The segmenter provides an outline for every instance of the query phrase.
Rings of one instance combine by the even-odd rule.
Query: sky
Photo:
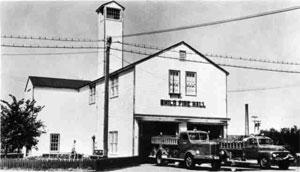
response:
[[[202,53],[225,55],[236,57],[263,59],[278,61],[300,62],[299,56],[300,52],[300,9],[283,13],[246,20],[212,26],[159,34],[131,37],[123,39],[127,42],[165,47],[184,41]],[[295,74],[253,70],[228,67],[222,67],[230,73],[228,77],[228,117],[232,119],[229,124],[229,134],[243,134],[245,117],[245,104],[249,104],[249,116],[257,116],[261,123],[261,129],[289,127],[296,125],[300,128],[300,74]],[[124,33],[129,34],[164,29],[185,26],[238,17],[300,5],[300,2],[288,0],[280,0],[270,1],[263,1],[117,1],[125,7]],[[84,38],[97,39],[97,14],[94,10],[107,1],[31,1],[22,1],[16,2],[1,1],[1,35],[39,36],[73,38]],[[97,68],[97,55],[94,50],[52,49],[33,49],[1,47],[1,99],[9,100],[8,93],[23,99],[23,93],[28,76],[40,76],[91,80],[96,78]],[[256,67],[300,71],[300,66],[294,65],[282,65],[235,60],[226,60],[214,57],[209,57],[213,62]],[[96,45],[93,43],[71,43],[35,40],[1,39],[1,43],[5,44],[62,45]],[[126,53],[125,57],[127,62],[132,62],[144,57]],[[80,54],[46,55],[34,55],[38,53],[73,53],[84,52]],[[253,132],[253,124],[250,117],[250,132]],[[32,54],[30,55],[8,55],[10,54]],[[148,53],[156,51],[140,50]],[[133,47],[124,47],[128,49]]]

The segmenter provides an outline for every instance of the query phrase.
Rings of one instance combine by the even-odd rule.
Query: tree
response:
[[[295,125],[291,128],[281,128],[280,131],[275,130],[277,129],[272,128],[269,130],[261,130],[261,134],[263,134],[273,139],[276,144],[286,145],[293,153],[300,152],[300,142],[299,144],[300,138],[300,130]]]
[[[26,155],[33,147],[37,149],[36,145],[37,145],[38,141],[37,137],[38,137],[43,133],[45,133],[44,126],[43,122],[37,118],[38,114],[44,107],[40,106],[36,106],[36,100],[26,100],[22,99],[18,101],[15,96],[9,95],[12,99],[11,104],[4,100],[1,100],[1,149],[4,149],[6,156],[7,152],[11,152],[16,151],[20,154],[20,150],[24,147],[26,148]]]

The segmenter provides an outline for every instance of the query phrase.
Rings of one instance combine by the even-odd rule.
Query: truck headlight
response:
[[[196,154],[199,155],[200,153],[200,151],[198,150],[196,150]]]
[[[224,150],[220,151],[220,155],[224,155],[226,153],[223,151]]]

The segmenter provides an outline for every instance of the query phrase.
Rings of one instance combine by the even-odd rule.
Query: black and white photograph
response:
[[[189,0],[153,0],[131,1],[120,0],[111,1],[0,1],[1,39],[0,77],[1,133],[1,148],[0,171],[36,171],[85,172],[108,171],[124,172],[155,171],[265,171],[286,171],[295,172],[300,170],[300,1],[286,0],[261,1],[257,0]]]

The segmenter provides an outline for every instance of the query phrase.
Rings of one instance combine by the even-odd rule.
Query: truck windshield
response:
[[[266,145],[273,144],[273,141],[270,139],[258,139],[260,145]]]
[[[208,138],[207,134],[205,133],[189,133],[189,136],[190,140],[207,140]]]

